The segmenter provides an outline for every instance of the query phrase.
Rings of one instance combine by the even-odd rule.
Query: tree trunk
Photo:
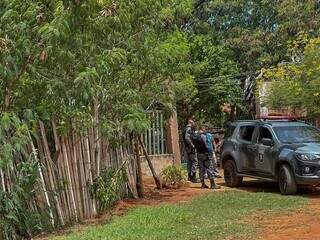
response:
[[[144,190],[142,178],[141,162],[139,148],[139,143],[137,137],[135,137],[134,145],[136,158],[137,168],[137,186],[138,196],[141,198],[145,197],[144,196]]]
[[[148,154],[145,146],[140,137],[138,137],[139,141],[140,144],[143,150],[144,156],[145,156],[148,163],[148,165],[152,173],[155,183],[157,187],[157,189],[162,189],[162,185],[160,177],[158,176],[155,170],[152,162]]]

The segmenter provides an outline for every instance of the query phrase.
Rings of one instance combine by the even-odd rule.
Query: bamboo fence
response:
[[[112,148],[107,139],[101,136],[100,129],[93,127],[80,135],[74,131],[69,132],[68,134],[60,135],[54,122],[44,124],[43,122],[39,121],[36,138],[29,136],[30,142],[26,148],[28,152],[34,154],[38,160],[39,185],[36,189],[36,193],[34,199],[28,204],[31,209],[46,212],[53,227],[59,227],[82,221],[97,216],[98,202],[90,195],[90,186],[95,178],[100,174],[102,169],[113,167],[120,167],[126,161],[127,182],[123,186],[123,195],[130,193],[133,197],[138,197],[136,179],[137,181],[137,172],[136,161],[130,160],[134,157],[132,144],[131,146],[129,138],[122,144]],[[15,168],[18,162],[24,160],[16,156],[11,167],[4,171],[0,169],[1,190],[9,192],[13,185],[16,174]]]

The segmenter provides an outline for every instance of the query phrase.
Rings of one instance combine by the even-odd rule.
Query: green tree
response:
[[[183,27],[188,34],[191,45],[191,59],[193,66],[193,73],[197,88],[192,98],[182,102],[181,109],[187,109],[184,113],[188,117],[195,115],[208,121],[222,121],[224,117],[220,109],[223,103],[230,104],[245,114],[249,111],[248,106],[249,102],[245,102],[243,90],[244,80],[249,77],[257,76],[261,69],[272,67],[279,63],[291,61],[290,49],[287,43],[295,40],[299,37],[299,33],[303,31],[309,36],[316,36],[319,28],[319,3],[315,0],[303,1],[299,0],[269,1],[264,0],[254,1],[236,0],[226,1],[196,0],[194,6],[193,15]]]
[[[20,154],[26,143],[18,142],[25,139],[30,140],[29,132],[32,131],[32,120],[55,120],[61,129],[67,131],[71,128],[79,130],[100,126],[110,138],[114,138],[126,132],[140,133],[148,127],[149,119],[147,110],[153,103],[163,105],[168,112],[174,110],[175,94],[183,81],[188,81],[192,78],[188,61],[190,47],[187,36],[179,27],[192,13],[191,1],[173,0],[158,1],[154,0],[114,0],[94,0],[90,1],[74,0],[32,0],[23,2],[16,0],[0,1],[0,121],[4,123],[9,115],[15,125],[5,129],[0,125],[1,156],[0,161],[0,174],[16,159],[28,164],[27,156],[22,158]],[[17,170],[21,176],[28,175],[23,179],[31,184],[24,188],[20,188],[12,199],[1,185],[0,202],[0,227],[8,230],[5,237],[9,239],[31,236],[42,225],[37,215],[34,221],[27,222],[27,213],[18,211],[25,207],[32,196],[28,194],[19,196],[26,189],[29,194],[35,188],[37,173],[30,168],[37,165],[29,161],[30,171],[23,175],[22,168]],[[17,211],[11,211],[10,219],[6,219],[7,213],[2,209],[8,209],[4,203],[9,203]],[[12,133],[24,126],[18,138]],[[15,218],[14,223],[10,222],[13,214]],[[14,224],[21,222],[20,226]]]
[[[294,112],[303,110],[309,117],[316,117],[320,116],[320,112],[317,106],[320,102],[320,91],[319,93],[320,79],[319,61],[320,53],[320,38],[315,38],[307,40],[306,38],[301,38],[297,41],[294,41],[290,46],[292,57],[295,61],[290,63],[278,65],[277,67],[266,70],[263,76],[263,81],[271,81],[271,85],[267,99],[267,104],[272,107],[277,109],[282,108],[289,108]]]

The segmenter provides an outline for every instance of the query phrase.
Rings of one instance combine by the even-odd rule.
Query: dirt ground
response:
[[[298,194],[311,200],[304,209],[298,209],[291,213],[271,216],[262,214],[253,216],[252,222],[259,224],[259,231],[258,235],[260,240],[320,240],[320,188],[300,188]],[[279,191],[276,183],[270,183],[255,181],[245,182],[243,190],[256,192],[260,191],[275,192]]]
[[[144,184],[145,190],[144,188],[145,198],[143,199],[125,199],[120,201],[114,210],[114,214],[119,215],[126,212],[130,208],[138,206],[148,206],[161,204],[166,203],[178,203],[190,201],[193,198],[210,192],[213,190],[205,189],[200,189],[200,183],[196,184],[188,183],[183,187],[179,189],[163,189],[160,191],[156,189],[153,179],[148,177],[144,177]],[[226,189],[221,189],[220,191],[226,191]]]

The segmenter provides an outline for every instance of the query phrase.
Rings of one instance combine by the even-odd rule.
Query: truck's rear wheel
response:
[[[285,165],[281,165],[279,171],[279,177],[278,181],[281,194],[286,195],[292,195],[296,194],[297,190],[297,185],[295,179],[295,178],[291,169],[288,165],[284,164]]]
[[[241,186],[243,179],[244,178],[237,175],[237,170],[235,162],[232,160],[227,160],[225,164],[224,165],[224,178],[225,182],[228,187],[237,187]]]

